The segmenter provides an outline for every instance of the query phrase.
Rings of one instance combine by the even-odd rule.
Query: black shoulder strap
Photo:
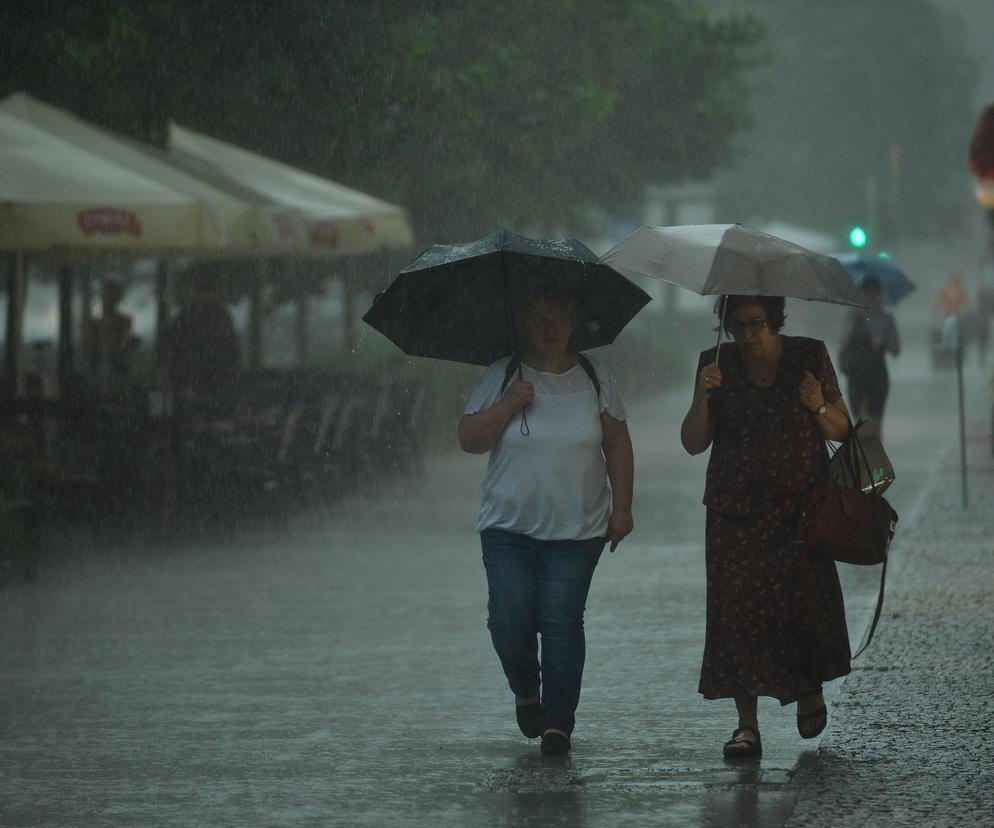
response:
[[[577,353],[578,361],[588,376],[594,387],[598,400],[600,399],[601,387],[594,368],[589,359],[583,353]]]
[[[577,356],[579,363],[588,376],[594,387],[598,400],[600,399],[601,387],[594,368],[589,359],[583,353],[578,353]],[[502,384],[499,393],[503,393],[520,364],[520,355],[514,355],[510,358],[506,368]]]
[[[515,354],[511,356],[505,370],[503,381],[499,392],[502,394],[507,387],[512,377],[517,370],[520,364],[520,355]]]
[[[868,630],[862,643],[858,649],[851,657],[852,660],[859,656],[868,647],[871,642],[881,616],[884,599],[886,573],[887,565],[887,558],[885,557],[882,566],[878,596],[872,620]]]

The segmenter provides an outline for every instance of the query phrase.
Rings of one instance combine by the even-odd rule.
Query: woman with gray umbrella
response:
[[[706,632],[699,691],[707,699],[734,698],[739,722],[723,749],[727,759],[753,758],[763,754],[756,707],[758,696],[772,696],[782,704],[797,703],[797,730],[806,739],[819,735],[828,722],[821,683],[850,672],[850,652],[842,595],[835,564],[800,553],[794,542],[795,522],[805,490],[829,472],[824,439],[842,440],[849,431],[848,413],[824,342],[780,334],[785,318],[783,297],[726,295],[718,298],[714,310],[732,340],[700,355],[692,403],[681,427],[681,443],[692,456],[711,449],[703,501],[707,507],[705,553],[707,585]]]
[[[541,752],[558,755],[570,751],[585,659],[583,616],[591,579],[605,543],[613,550],[632,529],[633,452],[619,391],[604,361],[571,350],[571,340],[577,321],[577,302],[568,292],[550,289],[535,292],[519,305],[514,314],[520,341],[520,356],[502,358],[490,365],[472,393],[457,427],[460,444],[467,453],[490,454],[477,525],[488,583],[488,623],[492,641],[516,700],[516,716],[521,732],[529,738],[541,736]]]

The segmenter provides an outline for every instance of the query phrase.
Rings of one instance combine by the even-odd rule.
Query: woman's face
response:
[[[524,323],[524,331],[529,350],[536,354],[544,356],[559,356],[567,352],[569,343],[575,324],[571,310],[568,306],[542,300],[531,304],[525,312]]]
[[[776,351],[777,334],[771,329],[766,311],[759,303],[737,307],[726,321],[727,328],[743,355],[761,358],[772,356]]]

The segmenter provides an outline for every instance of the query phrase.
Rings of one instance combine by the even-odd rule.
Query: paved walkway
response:
[[[787,824],[790,828],[805,826],[994,826],[994,751],[990,735],[994,716],[994,463],[988,445],[975,442],[969,455],[969,506],[962,506],[958,449],[944,453],[920,494],[920,502],[893,545],[885,608],[878,632],[868,650],[856,662],[835,703],[833,721],[816,754],[803,758],[790,784],[799,792],[796,806]]]
[[[285,534],[259,535],[186,550],[96,549],[46,564],[36,585],[0,595],[0,825],[123,825],[616,826],[991,825],[986,733],[991,719],[992,471],[989,442],[973,451],[972,507],[961,510],[949,420],[950,376],[924,374],[895,386],[887,440],[901,477],[892,494],[902,519],[880,636],[842,688],[828,688],[837,703],[821,747],[796,736],[792,709],[760,703],[765,752],[762,763],[739,767],[724,764],[719,747],[735,722],[731,703],[705,702],[695,693],[703,631],[703,458],[687,458],[675,438],[687,395],[675,392],[631,409],[638,454],[637,532],[599,566],[588,603],[588,664],[572,755],[546,758],[514,726],[512,700],[485,631],[485,585],[473,523],[484,459],[455,454],[441,458],[416,485],[391,487]],[[875,571],[851,566],[843,575],[852,634],[858,638],[873,602]]]

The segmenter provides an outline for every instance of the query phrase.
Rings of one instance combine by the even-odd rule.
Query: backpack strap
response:
[[[593,366],[589,359],[582,353],[577,352],[578,361],[588,376],[594,387],[598,401],[600,400],[601,390],[601,386]]]
[[[502,383],[499,394],[503,394],[509,383],[511,378],[520,366],[521,359],[519,354],[513,354],[510,358],[506,367]]]

